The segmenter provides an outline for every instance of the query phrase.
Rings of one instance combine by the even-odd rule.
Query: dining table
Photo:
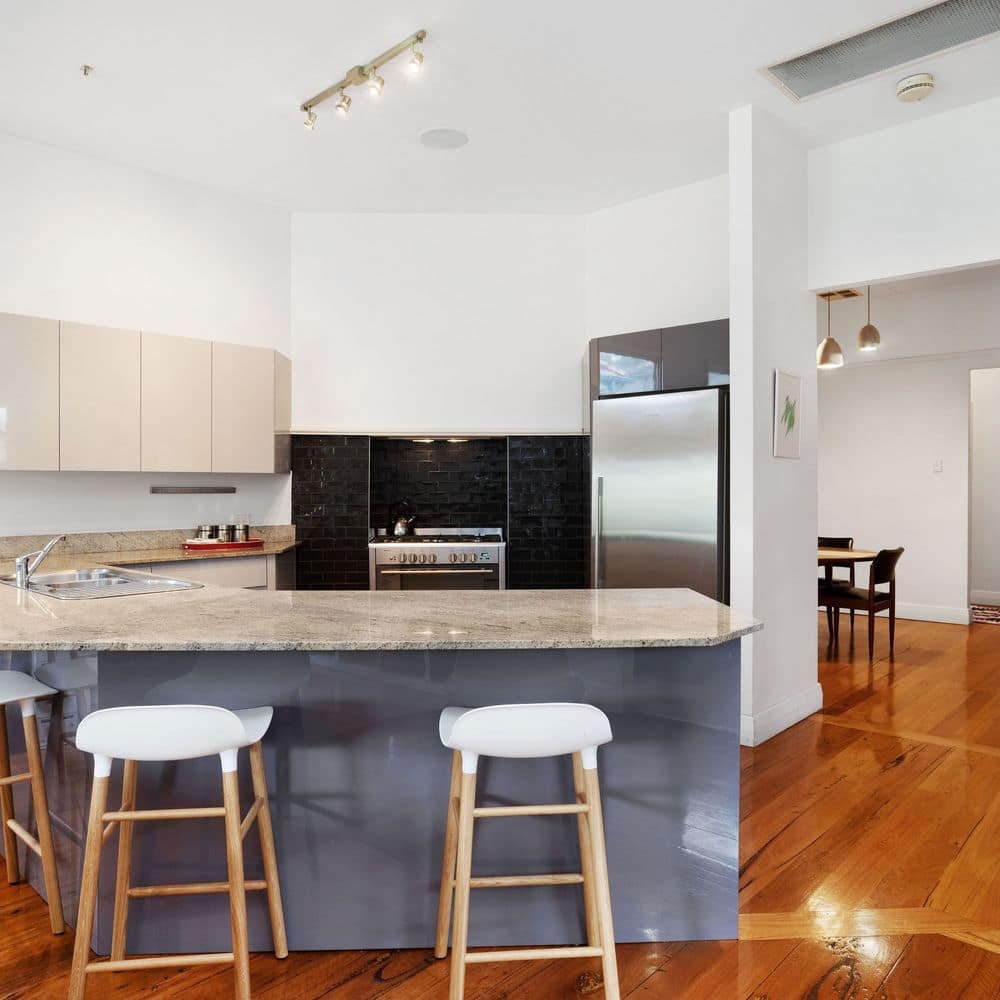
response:
[[[873,561],[878,554],[875,550],[853,549],[818,547],[818,566],[825,568],[825,577],[827,584],[833,580],[833,567],[852,567],[858,564]]]

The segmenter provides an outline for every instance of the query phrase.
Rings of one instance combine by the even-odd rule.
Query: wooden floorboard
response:
[[[884,621],[880,621],[875,661],[869,664],[863,622],[852,647],[844,622],[840,650],[828,650],[821,620],[819,657],[824,709],[758,748],[742,750],[740,941],[623,945],[619,951],[623,997],[647,1000],[1000,1000],[1000,627],[983,624],[970,627],[899,621],[895,659],[888,658]],[[449,967],[422,950],[293,954],[283,963],[264,953],[251,960],[254,997],[282,1000],[446,1000]],[[73,935],[51,936],[45,908],[28,886],[8,887],[0,874],[0,1000],[54,1000],[65,997]],[[466,1000],[569,1000],[603,996],[597,960],[470,966]],[[155,997],[159,1000],[207,1000],[232,996],[231,969],[203,967],[94,977],[88,988],[88,999]]]

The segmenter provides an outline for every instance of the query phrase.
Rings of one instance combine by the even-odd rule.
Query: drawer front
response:
[[[267,556],[245,556],[153,564],[152,573],[208,585],[242,588],[259,588],[267,586]]]

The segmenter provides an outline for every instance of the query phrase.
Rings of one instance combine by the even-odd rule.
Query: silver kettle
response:
[[[401,501],[394,506],[391,511],[390,532],[393,537],[404,537],[413,534],[413,529],[416,519],[416,514],[412,505],[406,501]]]

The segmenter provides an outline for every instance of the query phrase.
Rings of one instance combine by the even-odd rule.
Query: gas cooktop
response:
[[[498,529],[448,529],[426,528],[417,530],[413,535],[392,536],[382,532],[370,538],[370,544],[384,545],[413,544],[436,544],[440,545],[467,544],[503,544],[502,530]]]

